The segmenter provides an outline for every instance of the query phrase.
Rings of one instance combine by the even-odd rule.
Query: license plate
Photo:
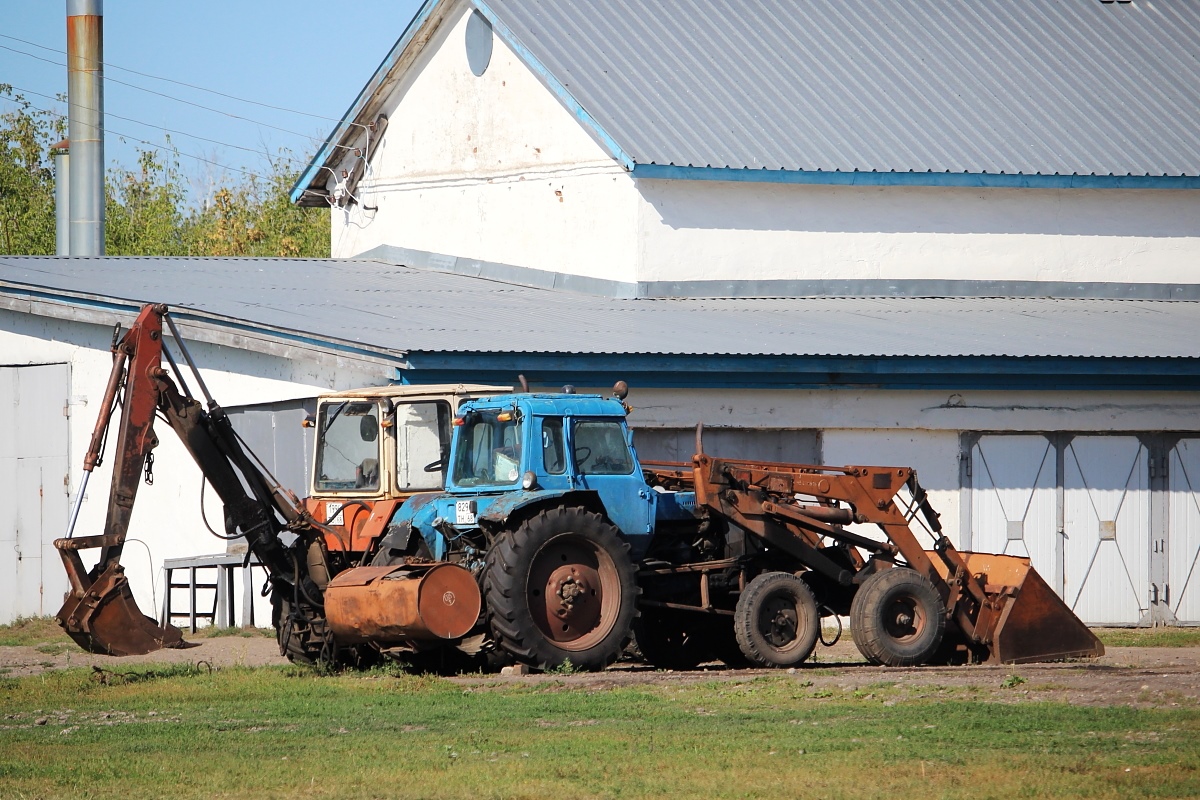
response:
[[[455,505],[455,525],[475,525],[477,520],[476,508],[477,509],[476,501],[470,500],[458,500]]]
[[[344,504],[340,502],[335,502],[331,501],[326,503],[326,524],[340,526],[344,525]]]

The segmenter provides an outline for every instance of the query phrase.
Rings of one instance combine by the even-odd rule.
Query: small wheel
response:
[[[553,508],[538,513],[515,530],[500,533],[487,555],[483,581],[488,623],[496,643],[519,661],[543,669],[558,667],[568,660],[579,670],[600,670],[617,659],[629,638],[636,611],[637,586],[633,564],[617,529],[597,514],[578,508]]]
[[[692,670],[708,658],[708,650],[700,629],[706,620],[694,618],[699,615],[656,609],[643,610],[633,627],[636,642],[644,660],[658,669],[673,670]]]
[[[734,617],[734,631],[741,650],[752,663],[766,667],[795,667],[807,659],[814,649],[820,630],[820,616],[814,597],[805,583],[798,576],[781,572],[768,572],[760,575],[750,582],[738,600]]]
[[[939,594],[929,580],[910,568],[891,568],[870,576],[857,591],[851,605],[851,628],[857,648],[870,663],[891,666],[913,666],[927,663],[938,651],[945,629],[945,606]]]

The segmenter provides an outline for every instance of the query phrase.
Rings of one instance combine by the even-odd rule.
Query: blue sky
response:
[[[306,161],[340,118],[403,31],[420,4],[419,0],[357,0],[347,3],[313,2],[309,0],[192,0],[110,0],[104,4],[106,162],[133,167],[139,138],[163,146],[167,128],[177,150],[230,168],[262,173],[267,168],[263,153],[287,146],[297,159]],[[66,0],[0,0],[0,82],[19,87],[36,106],[66,113],[66,105],[32,93],[53,96],[66,91],[65,54],[65,20]],[[223,169],[183,155],[179,164],[198,192]],[[118,67],[308,114],[287,113],[135,74]],[[216,113],[161,96],[167,95],[227,113]],[[149,89],[161,95],[140,91],[117,81]],[[9,110],[12,103],[0,99],[0,110]]]

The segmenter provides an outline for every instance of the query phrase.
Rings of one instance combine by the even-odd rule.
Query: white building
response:
[[[855,0],[652,3],[549,3],[532,0],[428,0],[298,182],[292,198],[302,204],[335,204],[331,254],[348,258],[384,246],[619,283],[607,291],[659,294],[724,294],[712,281],[770,281],[769,293],[793,294],[848,280],[1192,283],[1200,248],[1200,9],[1192,4],[1015,1],[982,8],[945,0],[916,4]]]

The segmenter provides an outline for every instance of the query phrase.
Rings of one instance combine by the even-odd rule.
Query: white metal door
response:
[[[1059,571],[1057,565],[1057,451],[1046,437],[1034,435],[982,436],[971,450],[972,483],[971,500],[971,548],[977,551],[1030,557],[1034,567],[1052,586]]]
[[[64,533],[68,515],[68,420],[65,413],[69,392],[69,371],[65,364],[0,368],[0,481],[6,499],[0,512],[0,623],[6,623],[17,617],[55,613],[61,605],[68,583],[53,541]]]
[[[1186,624],[1200,624],[1200,493],[1200,439],[1183,439],[1171,451],[1168,463],[1168,489],[1169,493],[1167,547],[1167,585],[1160,590],[1165,594],[1165,599],[1176,620]]]
[[[1076,436],[1066,448],[1064,470],[1064,600],[1086,624],[1137,624],[1148,609],[1150,524],[1148,452],[1136,437]]]

